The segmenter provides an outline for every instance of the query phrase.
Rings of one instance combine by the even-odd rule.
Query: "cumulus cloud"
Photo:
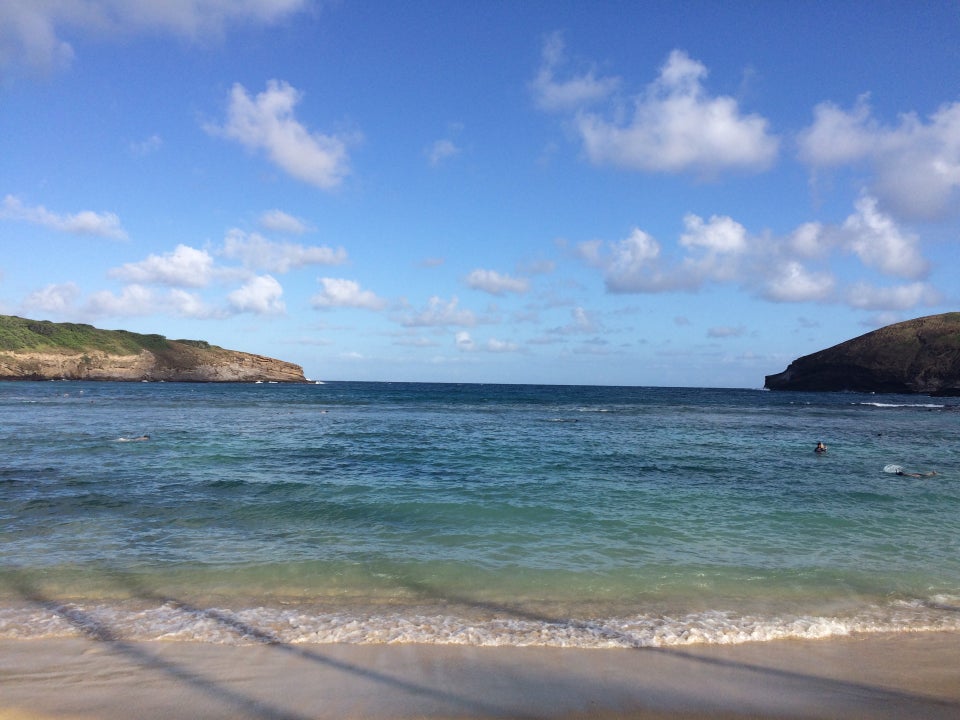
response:
[[[288,234],[299,235],[306,233],[312,228],[304,221],[278,209],[274,209],[266,212],[261,215],[259,219],[259,223],[262,228],[269,231],[280,232]]]
[[[225,123],[221,126],[207,125],[208,131],[235,140],[251,151],[263,151],[273,163],[293,177],[323,189],[332,189],[339,186],[349,172],[347,146],[351,138],[311,132],[294,117],[294,109],[301,99],[301,93],[286,82],[270,80],[265,91],[252,98],[239,82],[231,90]]]
[[[693,214],[687,214],[683,220],[686,231],[680,237],[680,245],[691,248],[703,248],[710,252],[725,253],[741,253],[747,249],[747,234],[745,228],[728,216],[712,216],[708,222]]]
[[[71,313],[75,303],[81,292],[78,286],[73,282],[58,284],[52,284],[29,294],[22,303],[22,307],[27,314],[34,313],[48,313],[56,315],[62,315]]]
[[[89,235],[115,239],[126,239],[127,235],[117,215],[109,212],[96,212],[87,210],[72,214],[60,214],[52,212],[41,206],[30,207],[23,204],[20,199],[12,195],[6,195],[0,207],[0,219],[26,222],[62,232],[80,235]]]
[[[784,237],[751,234],[740,224],[728,216],[713,216],[706,220],[690,213],[682,219],[684,228],[669,257],[660,242],[637,227],[624,240],[612,242],[593,240],[582,243],[576,248],[583,262],[602,271],[607,291],[614,293],[694,292],[708,284],[731,285],[773,302],[838,302],[861,308],[901,309],[931,304],[936,295],[930,285],[919,282],[873,292],[870,285],[843,287],[829,267],[838,259],[854,256],[865,270],[872,270],[884,276],[919,281],[927,275],[930,266],[921,253],[919,237],[902,229],[892,218],[878,210],[876,199],[864,194],[856,203],[854,211],[840,224],[805,223]]]
[[[437,296],[433,296],[429,300],[425,308],[402,319],[401,324],[407,327],[442,326],[458,326],[469,327],[477,324],[477,318],[472,311],[459,308],[459,301],[456,296],[447,301]]]
[[[782,264],[773,268],[772,273],[763,283],[760,294],[767,299],[777,302],[791,302],[824,301],[832,296],[836,283],[835,279],[830,273],[812,271],[796,260],[787,260]]]
[[[865,163],[872,171],[871,192],[897,213],[910,218],[933,219],[957,209],[960,196],[960,102],[943,105],[925,121],[913,113],[902,114],[897,125],[884,125],[874,117],[866,96],[861,96],[851,110],[845,110],[832,103],[822,103],[815,108],[813,123],[799,135],[799,157],[814,169]]]
[[[707,175],[729,168],[761,170],[771,166],[778,152],[779,140],[769,132],[767,120],[756,114],[742,114],[735,99],[727,96],[709,96],[701,83],[707,74],[707,68],[680,50],[674,50],[661,69],[658,79],[634,100],[633,116],[626,122],[605,119],[596,113],[580,113],[575,120],[589,160],[599,165],[612,165],[635,170],[674,173],[693,170]]]
[[[152,254],[145,260],[135,263],[129,263],[109,271],[110,276],[115,277],[130,283],[155,284],[185,287],[204,287],[211,281],[214,269],[214,259],[204,250],[200,250],[181,244],[172,252],[161,255]]]
[[[736,279],[739,275],[743,259],[749,250],[747,232],[743,226],[727,216],[711,216],[708,222],[693,214],[687,214],[683,220],[686,232],[680,235],[679,243],[682,247],[689,248],[690,252],[684,261],[686,268],[685,274],[699,282],[708,281],[721,282]]]
[[[465,282],[470,288],[479,290],[499,296],[509,293],[526,293],[529,288],[529,281],[523,278],[516,278],[490,270],[476,269],[467,276]]]
[[[347,279],[324,277],[319,279],[322,290],[311,299],[314,308],[354,308],[374,310],[380,310],[386,307],[387,302],[371,291],[362,289],[360,285],[355,281]]]
[[[213,317],[218,317],[222,314],[207,306],[200,297],[193,293],[177,288],[173,288],[162,292],[137,284],[133,284],[124,287],[118,294],[108,291],[100,291],[91,295],[83,307],[83,314],[88,317],[124,317],[143,316],[162,313],[183,317],[207,319]]]
[[[878,211],[876,199],[868,196],[863,196],[856,202],[856,212],[848,217],[842,227],[850,248],[861,260],[864,264],[875,268],[889,275],[895,275],[911,279],[916,279],[925,275],[930,267],[918,250],[918,239],[915,235],[903,232],[890,217]]]
[[[126,0],[84,0],[73,2],[0,2],[0,66],[17,63],[36,71],[46,72],[68,67],[75,57],[75,51],[65,35],[121,37],[134,33],[169,33],[194,39],[222,34],[230,24],[244,22],[269,23],[290,15],[306,7],[311,0],[245,0],[241,2],[223,2],[219,0],[179,0],[175,2],[130,2]]]
[[[747,235],[744,227],[727,216],[712,216],[708,222],[696,215],[688,214],[683,221],[687,231],[680,236],[679,245],[688,251],[680,264],[669,265],[661,259],[662,248],[659,242],[646,232],[636,227],[624,240],[604,245],[592,241],[588,246],[581,246],[581,255],[585,255],[593,265],[604,269],[608,291],[617,293],[687,291],[697,289],[707,281],[720,282],[737,279],[747,250]]]
[[[227,299],[231,308],[236,312],[248,312],[260,315],[270,315],[283,314],[286,308],[282,299],[283,289],[280,283],[269,274],[252,278],[241,287],[229,294]]]
[[[555,77],[557,71],[564,61],[564,41],[561,33],[555,32],[548,36],[543,45],[540,68],[530,86],[534,100],[541,109],[552,112],[575,110],[584,106],[604,99],[616,90],[621,81],[617,77],[598,78],[593,69],[561,81]]]
[[[49,285],[28,295],[21,304],[22,313],[29,315],[47,314],[87,321],[103,317],[132,317],[161,314],[204,319],[223,316],[223,313],[207,306],[197,294],[178,288],[172,288],[161,291],[138,284],[126,285],[117,293],[106,290],[95,292],[82,301],[80,288],[73,282]]]
[[[278,273],[285,273],[292,269],[312,265],[342,265],[347,259],[347,252],[341,247],[336,249],[323,246],[306,246],[299,244],[284,242],[273,242],[256,233],[248,234],[236,228],[228,232],[224,242],[222,253],[227,258],[240,260],[246,267],[262,269]]]

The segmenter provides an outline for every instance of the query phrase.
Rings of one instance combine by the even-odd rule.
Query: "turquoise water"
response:
[[[884,395],[779,393],[747,390],[361,383],[230,385],[119,383],[0,383],[0,637],[99,636],[220,642],[411,642],[604,647],[733,642],[879,631],[960,630],[960,399]],[[939,475],[912,479],[883,472],[890,463]],[[823,457],[811,452],[818,439],[830,447]],[[146,432],[150,441],[124,442]]]

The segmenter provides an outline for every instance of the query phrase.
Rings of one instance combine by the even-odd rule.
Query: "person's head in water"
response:
[[[826,452],[827,448],[826,447],[822,441],[818,441],[816,446],[815,448],[815,452],[820,453]]]

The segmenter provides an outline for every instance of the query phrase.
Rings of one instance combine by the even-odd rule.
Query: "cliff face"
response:
[[[947,313],[912,320],[887,326],[824,350],[796,359],[782,373],[766,376],[765,387],[772,390],[889,392],[952,396],[960,396],[960,313]]]
[[[168,340],[160,335],[140,335],[123,331],[104,331],[84,325],[47,323],[0,315],[0,380],[45,380],[62,379],[85,380],[212,382],[306,382],[302,368],[295,364],[258,355],[223,349],[201,341]]]

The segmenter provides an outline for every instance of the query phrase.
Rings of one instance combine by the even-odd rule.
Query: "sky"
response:
[[[915,2],[710,1],[421,0],[0,0],[0,313],[191,339],[298,363],[310,379],[759,388],[796,358],[900,320],[960,309],[960,4],[954,0]]]

